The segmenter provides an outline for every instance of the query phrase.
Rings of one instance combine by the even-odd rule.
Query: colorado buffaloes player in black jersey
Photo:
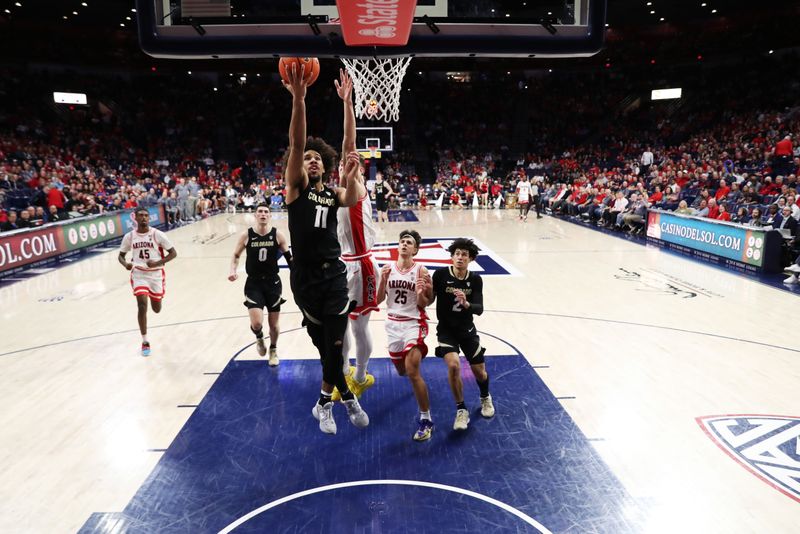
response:
[[[378,212],[378,222],[388,222],[388,200],[390,196],[395,194],[391,187],[387,182],[383,180],[383,176],[380,172],[376,174],[376,180],[374,184],[374,196],[376,203],[376,208]]]
[[[338,389],[351,421],[357,428],[369,425],[369,418],[347,385],[343,371],[343,358],[342,347],[350,309],[345,264],[340,260],[341,250],[337,235],[337,210],[341,207],[350,207],[356,204],[359,198],[358,182],[355,176],[359,169],[359,155],[356,151],[346,155],[344,187],[329,188],[325,184],[335,164],[336,156],[335,150],[320,139],[306,139],[306,123],[305,100],[307,84],[303,76],[303,68],[298,69],[296,62],[283,85],[292,93],[292,112],[289,133],[290,142],[285,170],[287,192],[286,199],[293,256],[293,263],[290,278],[294,299],[303,314],[307,331],[321,358],[323,371],[321,394],[312,411],[322,432],[336,434],[336,424],[332,413],[333,403],[331,399],[334,386]],[[340,80],[336,82],[337,92],[347,108],[352,98],[352,81],[347,74],[340,70]]]
[[[228,279],[233,282],[239,278],[237,272],[240,255],[246,250],[246,267],[247,278],[244,289],[245,298],[244,305],[249,309],[250,327],[256,337],[257,352],[263,357],[267,352],[263,336],[263,308],[267,307],[269,328],[270,346],[269,366],[277,366],[279,362],[277,354],[277,342],[279,334],[279,323],[280,305],[286,301],[281,298],[282,288],[278,267],[279,251],[286,257],[287,262],[292,261],[285,235],[276,228],[270,226],[270,211],[268,205],[263,203],[256,206],[256,224],[240,235],[233,254]]]
[[[469,414],[463,398],[463,386],[460,373],[459,350],[463,352],[480,389],[481,413],[484,418],[494,417],[495,411],[489,389],[489,377],[486,371],[484,359],[485,350],[481,345],[472,317],[483,313],[483,291],[482,280],[479,275],[468,270],[468,264],[477,257],[479,249],[471,239],[460,238],[453,241],[448,250],[451,255],[452,265],[435,271],[432,278],[434,298],[437,302],[436,308],[438,323],[436,357],[443,357],[448,367],[448,379],[457,407],[453,430],[466,430],[469,422]]]

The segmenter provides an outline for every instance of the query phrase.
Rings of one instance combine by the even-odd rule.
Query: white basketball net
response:
[[[366,60],[350,58],[342,59],[348,73],[353,81],[355,93],[355,113],[361,119],[380,120],[387,122],[399,120],[399,110],[402,82],[411,60],[410,56],[399,58],[370,59]]]

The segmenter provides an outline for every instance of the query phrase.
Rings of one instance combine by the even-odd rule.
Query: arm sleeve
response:
[[[484,312],[483,299],[483,290],[482,279],[479,275],[475,275],[472,282],[473,290],[469,297],[470,309],[473,315],[480,315]]]

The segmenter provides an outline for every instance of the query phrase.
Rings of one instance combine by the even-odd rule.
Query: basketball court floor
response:
[[[372,314],[374,387],[361,398],[372,424],[362,431],[350,425],[341,405],[334,410],[340,432],[323,436],[310,412],[319,390],[320,367],[288,288],[288,271],[282,270],[286,303],[281,319],[280,366],[271,369],[256,353],[242,300],[244,279],[229,283],[227,274],[236,235],[253,220],[249,214],[222,214],[169,232],[179,256],[167,269],[167,294],[161,315],[149,314],[152,356],[140,357],[135,305],[127,275],[112,250],[0,288],[0,465],[0,533],[111,532],[332,532],[793,533],[800,524],[800,349],[796,295],[721,269],[549,217],[520,223],[512,211],[418,212],[419,221],[381,224],[377,256],[387,261],[400,229],[414,227],[426,239],[418,259],[430,267],[446,264],[448,239],[474,237],[485,251],[473,269],[483,274],[486,312],[475,320],[484,343],[497,415],[489,421],[480,417],[477,386],[465,367],[465,395],[473,420],[465,433],[451,431],[455,409],[447,384],[445,364],[431,355],[423,362],[436,427],[430,442],[413,443],[415,404],[407,379],[396,376],[385,351],[384,312]],[[287,231],[285,214],[276,213],[273,224]]]

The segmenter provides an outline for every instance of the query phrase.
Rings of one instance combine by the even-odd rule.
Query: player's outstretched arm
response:
[[[244,231],[238,238],[232,257],[228,278],[229,281],[234,281],[238,279],[238,266],[241,254],[245,249],[247,240],[248,232]]]
[[[354,107],[352,99],[352,89],[353,85],[350,77],[344,69],[340,69],[339,74],[339,80],[334,81],[335,86],[338,96],[342,99],[344,112],[342,149],[341,154],[343,158],[347,154],[356,150],[356,121]]]
[[[345,183],[345,189],[337,188],[337,193],[340,204],[344,207],[349,207],[354,206],[366,191],[362,181],[359,176],[360,170],[360,157],[357,152],[352,151],[347,154],[344,167]]]
[[[285,175],[287,190],[286,201],[287,205],[295,200],[301,191],[308,186],[308,178],[303,166],[306,138],[306,114],[305,99],[307,84],[304,78],[304,65],[298,69],[297,63],[293,63],[287,74],[288,81],[282,81],[283,85],[292,95],[292,111],[289,132],[289,152],[284,177]]]

